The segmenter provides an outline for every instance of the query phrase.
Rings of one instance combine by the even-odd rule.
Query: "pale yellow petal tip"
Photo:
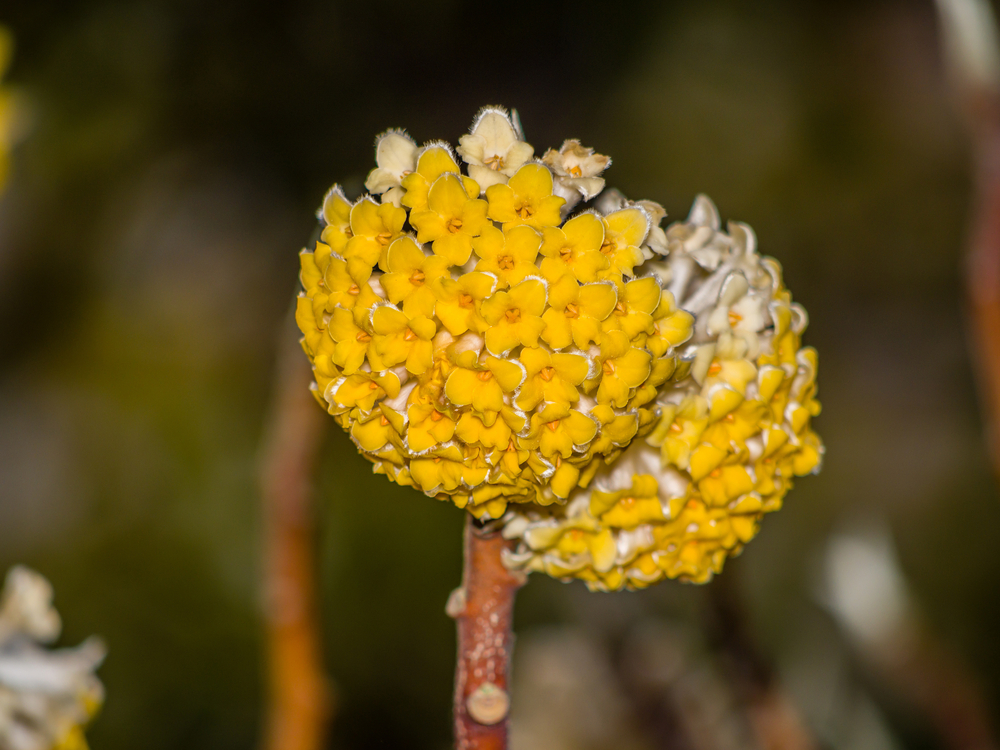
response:
[[[419,146],[402,131],[386,131],[376,140],[376,165],[366,185],[371,194],[352,202],[336,187],[322,204],[322,241],[301,256],[303,290],[296,314],[316,377],[315,392],[380,474],[465,509],[482,520],[502,518],[506,536],[519,542],[508,563],[561,578],[580,578],[596,589],[642,588],[664,577],[704,583],[755,535],[762,515],[779,508],[793,478],[817,471],[824,451],[809,422],[820,410],[815,398],[816,356],[799,345],[807,317],[784,288],[778,263],[759,255],[750,227],[732,222],[724,232],[715,205],[699,195],[687,220],[662,229],[666,209],[652,201],[632,201],[603,183],[610,159],[572,139],[536,160],[515,115],[497,106],[482,109],[455,149],[441,140]]]

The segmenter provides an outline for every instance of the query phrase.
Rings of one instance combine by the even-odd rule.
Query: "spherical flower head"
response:
[[[501,518],[512,503],[540,507],[562,504],[617,459],[630,444],[655,429],[662,407],[655,401],[659,390],[678,377],[689,377],[681,361],[682,348],[693,334],[694,317],[679,308],[652,268],[641,270],[654,234],[653,213],[641,204],[619,200],[611,211],[592,206],[571,215],[565,193],[575,191],[572,203],[599,193],[607,159],[573,141],[536,162],[515,118],[499,107],[483,108],[455,153],[447,142],[435,141],[419,147],[404,131],[389,130],[376,140],[376,165],[365,184],[370,193],[352,201],[336,186],[329,191],[319,212],[322,229],[318,243],[300,254],[302,291],[296,308],[303,346],[313,365],[316,398],[344,427],[377,472],[489,519]]]
[[[807,321],[804,309],[792,302],[775,260],[758,255],[753,231],[741,224],[730,224],[728,232],[721,231],[716,209],[707,198],[698,197],[687,221],[672,225],[658,241],[661,250],[637,267],[636,293],[619,296],[640,312],[621,321],[621,331],[652,330],[667,345],[684,345],[677,369],[644,393],[655,404],[656,420],[653,430],[632,440],[616,460],[603,465],[587,485],[574,488],[564,506],[512,506],[504,518],[504,534],[518,543],[505,562],[510,566],[566,579],[581,578],[594,590],[641,588],[667,577],[701,584],[720,571],[727,557],[737,554],[757,532],[763,515],[779,509],[795,478],[818,471],[824,448],[809,423],[820,412],[816,396],[816,352],[800,342]],[[650,314],[647,289],[637,287],[648,267],[665,283],[662,297]],[[682,312],[695,316],[693,327],[675,319]],[[611,315],[601,325],[606,330],[615,319]]]

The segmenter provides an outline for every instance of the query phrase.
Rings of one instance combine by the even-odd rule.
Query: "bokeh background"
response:
[[[0,17],[17,38],[10,80],[28,105],[26,128],[0,208],[0,571],[23,561],[52,579],[69,644],[97,632],[109,643],[106,708],[89,732],[94,748],[254,748],[261,734],[264,671],[259,591],[261,522],[254,474],[279,335],[297,285],[297,253],[313,232],[315,209],[332,181],[357,194],[372,163],[374,134],[403,125],[418,141],[459,138],[483,103],[516,107],[536,153],[574,136],[615,159],[607,180],[631,197],[658,200],[679,220],[698,191],[712,195],[724,217],[749,222],[812,317],[806,341],[820,350],[823,414],[816,422],[829,451],[822,476],[803,479],[727,574],[744,603],[748,627],[809,726],[826,748],[937,748],[943,742],[831,613],[823,582],[833,540],[859,529],[888,541],[914,610],[945,653],[967,669],[993,716],[1000,707],[1000,507],[984,444],[963,311],[961,272],[972,196],[970,150],[942,63],[934,6],[927,0],[495,3],[293,0],[283,3],[175,0],[5,0]],[[332,430],[324,448],[317,535],[327,664],[338,694],[330,748],[447,748],[455,635],[443,603],[460,578],[461,513],[373,475],[343,434]],[[668,582],[641,594],[590,595],[583,586],[534,577],[518,597],[514,750],[664,747],[651,716],[677,708],[696,747],[749,747],[749,735],[705,632],[706,589]]]

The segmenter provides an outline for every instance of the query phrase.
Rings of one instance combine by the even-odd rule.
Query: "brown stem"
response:
[[[485,530],[469,515],[466,521],[464,543],[464,570],[462,586],[453,592],[446,611],[456,619],[458,647],[454,701],[455,750],[507,750],[510,700],[508,682],[513,641],[513,608],[516,591],[525,581],[524,575],[505,569],[501,559],[502,550],[509,544],[498,531]]]
[[[264,540],[264,611],[269,672],[269,699],[265,745],[266,750],[317,750],[322,746],[331,710],[330,689],[323,671],[316,597],[313,512],[311,507],[315,466],[328,419],[309,392],[312,376],[306,359],[289,327],[285,325],[279,346],[276,385],[262,448],[260,481],[263,504]]]
[[[817,746],[794,705],[781,688],[766,657],[759,651],[747,624],[746,614],[737,589],[737,569],[730,562],[730,567],[710,584],[708,592],[710,629],[716,646],[731,676],[734,689],[745,710],[758,745],[765,750],[811,750]]]
[[[977,123],[976,162],[977,193],[973,235],[967,259],[966,273],[968,298],[976,359],[987,425],[989,449],[995,470],[1000,471],[1000,120],[996,117],[995,106]]]

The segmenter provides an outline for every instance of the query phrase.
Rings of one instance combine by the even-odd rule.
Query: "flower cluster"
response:
[[[74,649],[46,650],[41,646],[58,638],[61,627],[59,615],[52,606],[52,587],[42,576],[24,567],[15,567],[9,571],[0,598],[0,747],[9,750],[87,750],[83,730],[103,702],[103,687],[94,672],[104,658],[104,647],[94,638]]]
[[[468,509],[480,518],[500,518],[510,502],[544,505],[563,502],[640,435],[650,431],[657,416],[656,395],[679,369],[678,347],[690,338],[693,321],[654,275],[637,273],[637,267],[656,256],[652,242],[661,236],[652,205],[623,202],[608,210],[590,209],[568,216],[571,207],[601,191],[607,159],[573,141],[535,161],[514,120],[501,108],[484,108],[456,152],[469,168],[466,176],[448,144],[435,142],[419,147],[402,132],[388,131],[377,140],[377,164],[366,184],[370,193],[351,203],[336,185],[328,194],[320,213],[324,227],[316,247],[301,254],[303,292],[298,301],[297,318],[316,377],[316,394],[382,474]]]
[[[375,466],[375,471],[488,519],[501,519],[505,535],[517,541],[507,565],[585,581],[594,588],[642,587],[665,576],[703,582],[755,534],[761,514],[779,508],[793,477],[816,470],[823,450],[808,422],[820,410],[815,400],[816,353],[799,345],[806,318],[782,284],[779,264],[757,254],[752,230],[737,223],[722,232],[716,208],[699,197],[688,220],[663,229],[664,209],[652,201],[629,201],[603,183],[610,160],[572,139],[536,159],[515,117],[498,107],[483,109],[456,149],[440,141],[419,146],[401,130],[379,136],[367,194],[352,202],[334,185],[321,207],[322,234],[313,248],[302,252],[297,319],[315,375],[315,394]]]
[[[652,433],[634,441],[613,464],[602,468],[588,487],[575,489],[565,505],[549,508],[513,508],[504,518],[504,534],[519,542],[506,561],[511,567],[542,571],[559,578],[581,578],[593,589],[641,588],[665,577],[705,583],[756,534],[763,514],[779,509],[794,477],[818,471],[823,448],[809,422],[820,410],[815,397],[816,351],[799,346],[806,323],[805,311],[790,299],[776,261],[756,254],[754,233],[745,225],[731,223],[728,233],[721,231],[717,210],[707,198],[699,197],[687,221],[671,226],[664,234],[666,257],[646,263],[697,322],[682,355],[682,366],[657,395],[658,419]]]

